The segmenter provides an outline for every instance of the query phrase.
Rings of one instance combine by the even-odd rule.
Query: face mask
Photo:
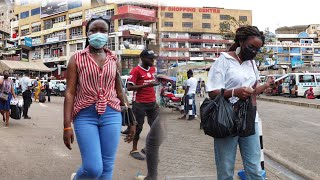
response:
[[[96,49],[100,49],[107,44],[108,40],[108,35],[103,33],[97,33],[93,34],[88,37],[90,39],[88,40],[90,45],[94,48]]]
[[[8,79],[9,76],[8,75],[4,75],[4,79]]]
[[[242,48],[242,55],[244,59],[244,61],[249,60],[251,60],[256,57],[257,53],[255,52],[254,52],[247,47],[243,47],[245,48]]]

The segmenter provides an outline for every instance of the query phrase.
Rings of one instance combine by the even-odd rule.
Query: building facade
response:
[[[218,8],[213,8],[205,7],[201,8],[185,7],[159,7],[159,19],[161,51],[160,58],[165,62],[162,64],[171,63],[167,61],[213,61],[219,56],[220,52],[226,51],[227,49],[234,42],[231,40],[225,40],[221,34],[221,29],[225,28],[231,31],[235,32],[237,26],[232,26],[224,23],[232,18],[245,24],[252,25],[252,12],[249,10],[238,10]]]
[[[265,46],[267,51],[273,54],[274,59],[277,64],[283,64],[290,65],[294,68],[297,67],[301,67],[302,65],[319,64],[320,62],[320,44],[318,40],[319,36],[317,32],[320,28],[319,29],[320,25],[302,25],[304,26],[281,27],[276,30],[276,34],[277,42],[267,43]]]

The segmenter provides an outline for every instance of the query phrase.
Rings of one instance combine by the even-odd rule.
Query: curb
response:
[[[257,100],[265,101],[267,102],[271,102],[283,104],[298,106],[303,107],[318,109],[320,109],[320,104],[316,104],[301,102],[293,101],[289,101],[277,99],[273,99],[261,97],[257,97]]]
[[[289,170],[302,177],[308,180],[315,180],[320,179],[320,176],[316,174],[315,173],[300,167],[293,163],[287,160],[286,160],[279,155],[270,150],[265,149],[264,152],[265,155],[272,160],[277,162],[282,165]]]

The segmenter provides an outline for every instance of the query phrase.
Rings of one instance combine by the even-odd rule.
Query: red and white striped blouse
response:
[[[78,78],[78,84],[74,104],[73,116],[73,120],[77,114],[80,110],[88,107],[95,104],[96,108],[98,114],[103,114],[108,106],[118,111],[121,111],[120,101],[117,96],[115,85],[116,77],[117,66],[116,64],[117,60],[116,56],[112,54],[112,52],[105,48],[106,55],[106,59],[102,70],[94,60],[89,50],[89,46],[81,51],[76,52],[75,57],[76,64],[77,68]]]

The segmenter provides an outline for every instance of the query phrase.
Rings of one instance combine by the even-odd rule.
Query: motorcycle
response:
[[[177,111],[182,112],[184,111],[183,101],[182,97],[177,97],[171,92],[167,92],[163,91],[161,94],[161,97],[164,107],[167,107]]]

